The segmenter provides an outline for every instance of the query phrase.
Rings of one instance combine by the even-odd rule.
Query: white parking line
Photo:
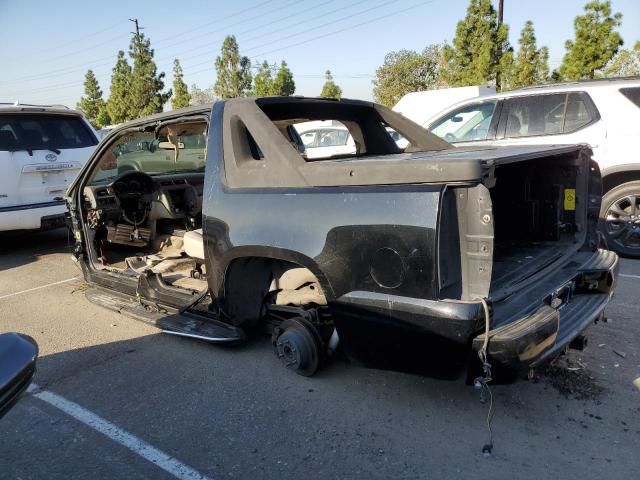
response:
[[[619,274],[619,277],[629,278],[640,279],[640,275],[624,274]]]
[[[61,284],[70,282],[79,278],[79,275],[71,278],[63,280],[32,288],[0,296],[0,300],[11,297],[35,291],[53,286]]]
[[[35,384],[31,384],[28,390],[33,396],[60,410],[102,434],[164,470],[180,480],[191,480],[195,479],[206,480],[210,479],[194,469],[184,464],[173,457],[150,445],[141,439],[127,432],[106,420],[75,403],[49,391],[42,390]]]

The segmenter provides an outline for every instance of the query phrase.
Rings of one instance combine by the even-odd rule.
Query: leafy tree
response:
[[[101,128],[106,127],[112,124],[112,122],[108,112],[107,106],[105,101],[105,104],[99,109],[98,114],[96,120],[96,127]]]
[[[176,109],[188,107],[192,96],[189,94],[188,87],[184,81],[182,68],[178,59],[174,59],[173,74],[173,88],[172,109]]]
[[[268,96],[272,95],[272,91],[273,79],[271,71],[272,69],[266,60],[258,67],[258,69],[253,79],[253,91],[254,95],[259,96]]]
[[[253,94],[257,96],[289,96],[294,94],[295,90],[295,84],[292,73],[285,61],[282,61],[280,67],[276,70],[276,64],[270,66],[266,60],[258,67],[258,70],[253,80]]]
[[[200,89],[196,84],[192,84],[190,94],[190,105],[194,106],[201,105],[205,105],[213,103],[217,98],[213,92],[213,87],[209,87],[208,89]]]
[[[129,100],[131,111],[133,118],[152,114],[162,112],[165,104],[171,97],[172,93],[170,89],[168,92],[163,93],[165,72],[157,73],[157,67],[154,60],[154,51],[150,46],[150,40],[142,34],[138,35],[134,35],[130,44],[129,55],[133,64],[131,86]]]
[[[402,50],[385,54],[384,64],[376,70],[376,77],[373,81],[374,87],[373,92],[375,101],[390,107],[394,105],[407,93],[432,89],[441,87],[445,85],[441,77],[441,69],[443,61],[441,45],[429,45],[420,53],[410,50]]]
[[[632,49],[626,49],[620,50],[616,56],[612,59],[603,71],[603,75],[606,77],[640,76],[640,41],[637,41]]]
[[[616,54],[623,43],[621,36],[615,29],[621,25],[622,14],[618,13],[612,14],[611,4],[609,0],[602,2],[597,0],[586,3],[584,15],[577,16],[574,21],[575,39],[565,41],[566,52],[558,72],[565,80],[594,79],[596,71],[604,68]]]
[[[122,50],[118,52],[116,63],[112,71],[110,94],[106,108],[112,124],[118,124],[136,117],[131,112],[129,97],[132,80],[132,73],[130,65],[125,57],[125,53]]]
[[[105,110],[105,102],[103,99],[103,93],[92,70],[88,70],[85,76],[84,85],[84,95],[82,96],[77,104],[77,108],[82,111],[93,126],[99,128],[110,123],[102,124],[100,120],[108,120],[99,114],[100,112]]]
[[[284,96],[292,96],[295,92],[295,83],[293,78],[293,74],[288,67],[286,62],[282,60],[280,67],[277,72],[273,82],[272,93],[273,95]]]
[[[512,64],[508,67],[503,67],[503,75],[502,88],[518,88],[548,82],[549,75],[548,58],[549,55],[547,47],[542,47],[538,49],[536,39],[533,23],[531,21],[527,21],[521,33],[519,40],[519,48]]]
[[[217,73],[217,78],[214,88],[214,92],[218,97],[225,98],[232,98],[246,96],[250,89],[252,78],[250,70],[251,63],[248,57],[239,55],[239,48],[235,36],[230,35],[225,38],[221,48],[221,55],[216,58],[215,65]]]
[[[325,71],[325,82],[322,89],[320,96],[326,98],[340,99],[342,95],[342,89],[338,85],[334,83],[330,70]]]
[[[508,28],[506,24],[498,25],[496,12],[490,0],[471,0],[465,17],[457,25],[452,47],[446,44],[443,51],[446,67],[443,72],[443,77],[446,82],[453,86],[482,85],[495,80],[497,88],[501,87],[497,78],[501,68],[509,64],[510,47],[508,43]],[[501,61],[503,55],[507,55],[507,61]]]

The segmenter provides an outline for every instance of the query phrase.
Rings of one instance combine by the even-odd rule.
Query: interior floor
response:
[[[142,249],[138,247],[122,246],[110,246],[104,253],[106,260],[104,265],[110,269],[135,274],[140,274],[146,271],[151,271],[161,275],[164,282],[173,286],[199,292],[207,289],[206,273],[204,265],[199,261],[189,256],[184,250],[182,237],[167,235],[158,235],[149,247]]]
[[[495,247],[493,265],[491,287],[491,292],[496,292],[508,285],[512,285],[516,282],[525,278],[533,274],[555,260],[565,252],[565,249],[558,248],[558,242],[554,241],[541,241],[537,242],[497,243]]]

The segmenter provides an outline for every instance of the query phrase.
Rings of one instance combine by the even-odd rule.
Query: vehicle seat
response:
[[[183,247],[186,254],[200,264],[204,262],[204,246],[203,241],[202,228],[190,231],[189,231],[184,234],[183,241]]]

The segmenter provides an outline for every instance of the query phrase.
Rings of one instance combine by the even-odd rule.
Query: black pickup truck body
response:
[[[587,146],[491,148],[454,148],[394,112],[369,102],[281,97],[219,101],[210,108],[195,108],[163,114],[121,126],[105,138],[68,192],[69,219],[76,239],[75,254],[89,283],[96,287],[88,297],[106,306],[155,323],[167,332],[214,341],[241,341],[249,333],[266,325],[272,334],[277,354],[306,374],[312,373],[339,341],[347,355],[368,365],[421,371],[420,365],[441,361],[465,363],[474,350],[482,350],[488,329],[487,355],[493,363],[510,368],[533,367],[561,352],[570,342],[601,316],[613,293],[618,267],[617,255],[598,248],[597,226],[601,189],[600,174]],[[146,175],[144,163],[124,163],[122,154],[113,176],[101,183],[95,179],[98,165],[123,137],[145,135],[169,139],[155,144],[176,149],[175,165],[183,144],[172,137],[172,126],[203,124],[206,143],[200,170]],[[201,232],[203,258],[195,261],[196,278],[204,271],[202,288],[182,288],[166,281],[168,275],[128,260],[123,268],[110,268],[108,252],[137,246],[136,258],[146,261],[156,252],[154,237],[170,223],[173,242],[191,229]],[[356,141],[357,154],[308,162],[292,125],[298,122],[330,119],[346,126]],[[180,183],[197,192],[189,210],[196,215],[156,214],[169,187]],[[307,272],[309,279],[290,289],[296,294],[278,302],[284,290],[276,284],[291,269]],[[404,135],[410,146],[400,149],[386,131],[391,128]],[[279,343],[278,338],[293,327],[306,333]],[[303,354],[305,340],[315,345],[315,353]],[[117,192],[142,185],[140,194]],[[129,232],[129,239],[117,240],[121,231]],[[487,327],[483,302],[490,316]],[[138,202],[127,211],[131,198]],[[183,249],[180,261],[189,255]]]

